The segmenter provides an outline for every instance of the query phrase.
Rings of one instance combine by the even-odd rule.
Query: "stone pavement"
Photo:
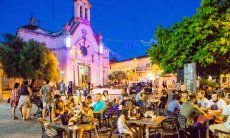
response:
[[[12,118],[10,112],[9,104],[4,101],[0,101],[0,138],[27,138],[25,137],[34,138],[41,138],[41,128],[38,122],[37,123],[37,118],[32,118],[31,120],[24,122],[22,121],[21,116],[17,108],[17,117],[19,117],[19,119],[17,120],[12,120]]]

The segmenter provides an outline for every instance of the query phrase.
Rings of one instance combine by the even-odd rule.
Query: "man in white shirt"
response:
[[[213,92],[212,95],[212,99],[210,99],[209,104],[208,102],[207,108],[213,110],[218,110],[222,111],[225,106],[227,105],[225,101],[222,99],[218,93]]]
[[[206,109],[208,107],[209,101],[209,100],[205,98],[205,91],[201,91],[203,90],[199,91],[197,94],[198,98],[198,104],[201,108]]]
[[[209,128],[214,134],[214,132],[216,129],[219,130],[227,132],[230,132],[230,105],[228,105],[224,107],[223,110],[222,114],[223,116],[223,120],[227,120],[223,123],[219,124],[214,124],[209,126]],[[220,138],[224,138],[224,135],[220,134],[219,137]]]

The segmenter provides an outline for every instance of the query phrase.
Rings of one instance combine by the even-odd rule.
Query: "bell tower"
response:
[[[88,0],[74,0],[74,18],[76,19],[80,18],[84,20],[86,20],[90,22],[90,11],[92,7],[92,6]]]

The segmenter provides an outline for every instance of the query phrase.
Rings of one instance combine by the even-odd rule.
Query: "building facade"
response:
[[[102,35],[97,33],[93,31],[90,20],[90,13],[92,6],[88,0],[74,0],[74,16],[71,20],[66,23],[65,27],[62,31],[54,33],[49,32],[36,25],[36,20],[32,17],[29,25],[25,25],[18,29],[17,33],[23,40],[28,41],[32,39],[46,44],[47,47],[54,51],[59,62],[59,67],[62,73],[60,74],[65,82],[72,81],[79,86],[84,82],[90,82],[94,84],[94,86],[104,85],[108,83],[109,61],[109,51],[104,45],[102,41]]]
[[[174,86],[177,80],[176,75],[174,74],[169,74],[163,75],[163,70],[157,65],[155,65],[151,64],[151,61],[149,56],[142,56],[138,57],[130,59],[124,61],[116,62],[110,62],[110,72],[117,71],[123,71],[127,72],[128,78],[130,82],[140,82],[155,81],[158,83],[159,87],[162,87],[162,84],[164,80],[166,82],[168,87],[170,88],[174,88],[176,86]]]

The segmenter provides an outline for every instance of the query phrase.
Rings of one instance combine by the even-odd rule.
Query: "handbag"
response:
[[[9,103],[10,103],[10,98],[8,98],[6,102]]]

